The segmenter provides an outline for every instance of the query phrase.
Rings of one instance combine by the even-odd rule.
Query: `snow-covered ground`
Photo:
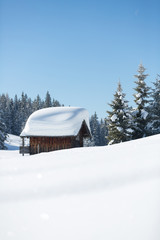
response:
[[[22,139],[18,136],[16,136],[12,134],[8,134],[7,138],[5,142],[5,146],[7,147],[7,150],[19,150],[19,148],[22,144]],[[25,146],[29,145],[29,139],[25,138],[27,139],[24,139],[25,143]]]
[[[22,140],[21,140],[19,136],[11,135],[13,134],[8,134],[8,136],[5,142],[5,146],[6,146],[8,150],[18,150],[20,145],[21,145]]]
[[[151,137],[110,146],[63,150],[31,156],[27,155],[23,157],[16,151],[0,151],[0,240],[10,239],[21,240],[65,240],[160,240],[160,135],[156,135]]]

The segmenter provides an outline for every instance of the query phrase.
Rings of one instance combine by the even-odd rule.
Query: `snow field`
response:
[[[12,239],[21,240],[36,239],[40,240],[47,239],[92,240],[122,240],[143,240],[160,239],[160,208],[159,204],[160,200],[160,153],[159,149],[160,139],[160,135],[150,137],[125,143],[102,147],[83,148],[58,151],[31,156],[27,155],[23,157],[16,151],[0,151],[0,240]]]

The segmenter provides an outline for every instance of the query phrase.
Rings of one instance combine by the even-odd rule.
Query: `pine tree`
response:
[[[108,134],[106,121],[103,121],[103,119],[101,119],[100,124],[100,145],[103,146],[107,145],[107,138],[106,137]]]
[[[9,113],[10,128],[10,132],[7,132],[13,134],[14,134],[15,130],[15,118],[14,107],[14,103],[12,98],[11,97],[8,109]]]
[[[2,113],[1,111],[0,113],[0,150],[2,150],[6,149],[5,144],[6,143],[4,143],[7,137],[6,127],[3,120]]]
[[[134,110],[133,113],[134,123],[135,121],[134,128],[133,139],[136,139],[144,137],[148,135],[147,126],[148,121],[149,119],[149,115],[147,111],[147,110],[148,99],[150,95],[149,91],[151,89],[146,85],[145,80],[148,75],[149,74],[144,74],[145,70],[146,70],[142,64],[140,64],[138,70],[138,74],[134,76],[138,79],[135,82],[137,86],[133,89],[137,92],[134,95],[135,100],[134,100],[137,106]]]
[[[45,108],[52,107],[52,102],[51,97],[49,93],[49,91],[47,91],[45,99],[44,106]]]
[[[60,107],[61,105],[58,100],[53,99],[53,105],[52,103],[53,107]]]
[[[91,116],[90,121],[90,125],[92,137],[92,143],[93,141],[92,145],[99,146],[100,146],[100,125],[98,119],[97,113],[95,111],[95,114]]]
[[[9,94],[2,94],[2,96],[0,98],[0,108],[3,114],[3,120],[5,124],[7,133],[11,133],[11,125],[10,110],[10,99],[8,95]]]
[[[14,100],[13,104],[14,102],[14,131],[11,133],[18,136],[20,134],[21,130],[21,126],[22,124],[20,110],[21,104],[19,99],[18,99],[17,95],[15,95]]]
[[[42,103],[41,99],[39,95],[38,94],[36,98],[33,102],[32,105],[33,111],[34,111],[38,110],[42,108]]]
[[[160,133],[160,75],[157,75],[156,81],[152,83],[154,84],[154,86],[153,90],[152,88],[151,96],[153,100],[151,102],[150,106],[149,106],[150,120],[147,126],[149,131],[151,135]]]
[[[27,94],[24,94],[24,92],[22,92],[20,104],[20,116],[21,126],[21,130],[23,129],[27,120],[29,115],[28,112],[29,106],[27,104],[28,98]]]
[[[128,101],[125,100],[125,95],[122,91],[121,85],[119,81],[117,90],[114,95],[114,100],[109,104],[112,109],[111,111],[107,111],[108,115],[108,118],[106,119],[108,126],[108,134],[107,138],[110,144],[118,143],[130,140],[132,139],[132,128],[131,117],[128,105]]]

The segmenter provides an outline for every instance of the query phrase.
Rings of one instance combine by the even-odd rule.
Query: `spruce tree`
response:
[[[53,104],[52,102],[53,107],[60,107],[61,105],[58,100],[53,99]]]
[[[12,131],[12,110],[11,101],[8,94],[6,94],[6,102],[5,117],[5,121],[6,129],[7,133],[11,133]]]
[[[14,107],[14,103],[12,97],[10,100],[8,111],[9,109],[9,113],[10,127],[10,132],[7,132],[13,134],[14,134],[15,130],[15,118]]]
[[[21,126],[22,124],[20,110],[20,105],[21,107],[20,101],[17,96],[18,95],[15,95],[14,100],[14,130],[12,134],[17,135],[19,135],[21,131]]]
[[[0,114],[0,150],[2,150],[6,149],[5,145],[5,141],[7,137],[6,127],[3,120],[2,113],[1,111]]]
[[[90,125],[92,137],[92,141],[94,144],[92,145],[99,146],[100,146],[100,125],[98,119],[97,113],[95,111],[95,114],[91,116],[90,121]]]
[[[148,135],[147,126],[147,124],[149,119],[149,115],[147,110],[148,104],[148,99],[150,95],[149,90],[151,89],[146,85],[145,80],[148,75],[149,74],[144,74],[145,70],[146,70],[142,64],[140,64],[138,70],[137,69],[138,74],[134,76],[138,79],[137,80],[136,82],[135,80],[136,88],[133,89],[137,92],[133,95],[135,99],[134,100],[136,104],[136,107],[133,112],[134,126],[133,139],[136,139],[144,137]]]
[[[20,116],[21,126],[21,130],[23,129],[28,118],[30,114],[29,108],[30,104],[28,104],[28,98],[27,94],[24,94],[24,92],[22,92],[20,104]]]
[[[49,91],[47,91],[45,99],[44,106],[45,108],[52,107],[52,102],[51,97]]]
[[[107,138],[109,142],[108,144],[120,143],[121,142],[127,141],[132,139],[132,128],[130,111],[128,105],[128,101],[125,100],[125,95],[122,90],[120,82],[119,81],[117,90],[114,95],[114,100],[109,104],[111,108],[111,111],[107,111],[108,115],[108,118],[106,119],[108,126],[108,134]]]
[[[41,99],[39,95],[38,94],[35,100],[34,100],[32,104],[33,112],[42,108],[42,103]]]
[[[108,134],[106,121],[105,121],[102,119],[101,118],[100,125],[100,145],[103,146],[107,145],[107,138],[106,137]]]
[[[150,120],[148,123],[147,128],[148,126],[148,131],[149,131],[151,135],[160,133],[160,75],[157,75],[156,81],[154,83],[153,81],[154,87],[151,93],[152,100],[150,106],[149,106]]]

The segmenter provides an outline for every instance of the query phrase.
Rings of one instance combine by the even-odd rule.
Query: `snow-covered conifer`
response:
[[[154,87],[152,90],[151,95],[152,99],[151,103],[149,107],[150,116],[150,122],[148,124],[148,129],[151,134],[151,135],[160,133],[160,75],[157,75],[156,81],[154,83],[153,81]]]
[[[100,125],[98,119],[97,113],[95,111],[94,115],[91,116],[90,121],[90,125],[92,137],[92,145],[94,141],[94,145],[96,146],[100,146]]]
[[[100,145],[103,146],[107,145],[107,138],[106,137],[108,134],[107,126],[106,121],[105,121],[102,119],[101,118],[100,125]]]
[[[28,98],[27,94],[25,94],[22,92],[20,104],[20,116],[21,126],[21,130],[23,129],[26,122],[30,114],[32,113],[31,100],[32,99]]]
[[[9,94],[2,94],[2,96],[0,96],[0,109],[3,115],[3,120],[5,124],[7,133],[11,133],[11,123],[12,119],[11,121],[10,110],[10,99],[8,95]]]
[[[146,85],[145,80],[148,75],[149,74],[144,74],[145,70],[146,70],[142,64],[140,64],[137,73],[138,71],[138,74],[134,76],[137,78],[137,81],[135,81],[136,85],[136,88],[133,89],[137,92],[134,95],[134,100],[136,104],[136,107],[133,112],[134,126],[133,139],[136,139],[147,136],[148,134],[147,128],[147,124],[149,119],[149,114],[147,110],[148,105],[149,101],[148,99],[150,95],[150,91],[149,93],[150,88]]]
[[[1,111],[0,113],[0,150],[6,149],[5,144],[4,143],[7,137],[6,127],[3,120],[2,113]]]
[[[42,103],[41,99],[39,95],[37,95],[36,100],[35,98],[32,104],[33,112],[42,108]]]
[[[108,115],[107,119],[106,119],[108,126],[108,134],[107,138],[109,142],[108,144],[120,143],[121,142],[127,141],[132,139],[132,131],[131,117],[128,105],[128,101],[125,100],[125,95],[122,90],[120,82],[119,81],[118,86],[116,93],[114,95],[114,100],[109,104],[111,108],[111,111],[107,111]]]
[[[52,107],[52,102],[51,97],[49,91],[47,91],[45,99],[44,106],[45,108],[50,107]]]
[[[13,105],[14,103],[14,132],[13,130],[12,134],[19,135],[21,131],[22,122],[21,113],[21,103],[17,96],[18,95],[15,95]]]
[[[55,107],[60,107],[61,105],[58,100],[53,99],[53,101],[52,106]]]

